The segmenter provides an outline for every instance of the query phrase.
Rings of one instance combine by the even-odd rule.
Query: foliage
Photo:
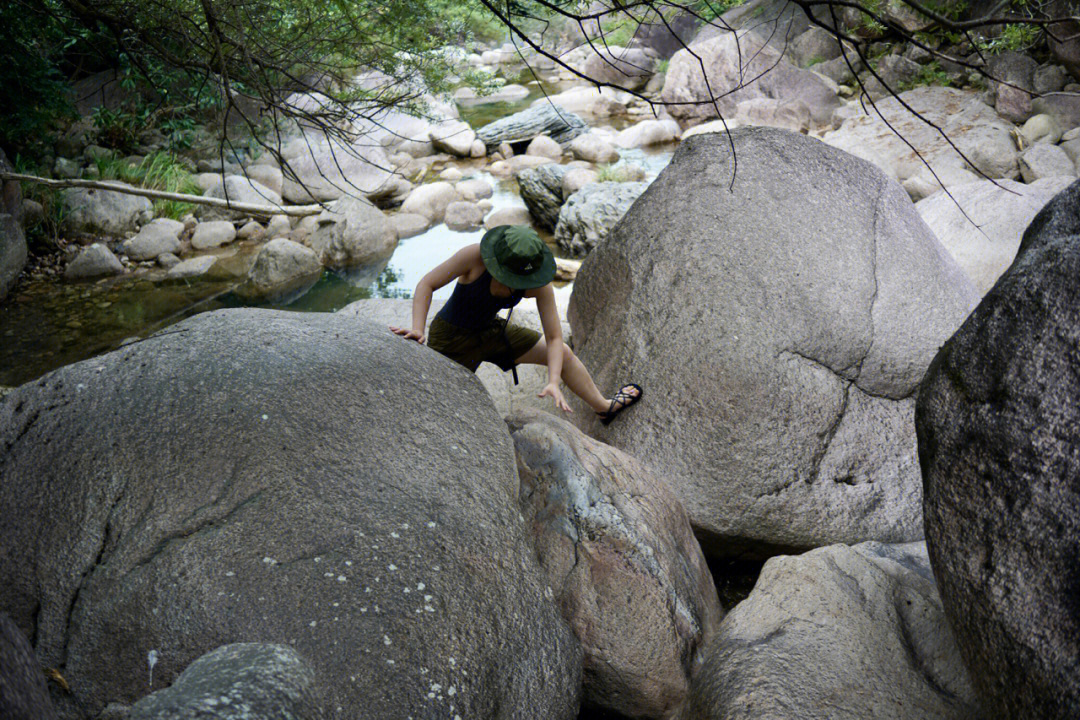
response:
[[[55,245],[60,235],[60,228],[67,214],[65,207],[61,201],[61,190],[43,185],[24,181],[20,183],[24,198],[39,203],[43,209],[41,222],[26,226],[26,239],[31,249]],[[12,166],[15,172],[20,174],[41,175],[40,169],[26,156],[19,154],[12,157]]]
[[[729,10],[744,4],[747,0],[698,0],[692,6],[693,10],[703,19],[709,23],[719,17]]]
[[[166,152],[159,152],[148,156],[138,165],[130,164],[124,159],[111,156],[97,159],[95,162],[100,180],[117,180],[133,185],[155,190],[178,193],[200,195],[202,191],[186,167],[180,163],[174,154]],[[195,210],[194,204],[170,200],[154,200],[154,207],[156,215],[178,219]]]
[[[627,167],[623,165],[600,164],[597,168],[597,182],[630,182],[636,179],[629,173]]]
[[[952,80],[948,74],[941,66],[937,60],[934,60],[922,66],[917,76],[911,80],[900,84],[898,88],[899,91],[904,91],[923,86],[940,86],[947,87],[952,84]]]
[[[17,3],[0,3],[0,106],[3,110],[3,120],[0,124],[0,145],[8,149],[9,153],[37,153],[51,140],[57,121],[72,116],[73,108],[68,95],[68,85],[55,60],[73,40],[66,36],[65,29],[60,23],[41,22]]]
[[[1009,51],[1021,52],[1032,49],[1041,41],[1043,33],[1039,27],[1033,25],[1017,24],[1008,24],[1003,27],[1001,32],[998,36],[988,40],[981,40],[978,44],[979,48],[988,54],[998,54]]]

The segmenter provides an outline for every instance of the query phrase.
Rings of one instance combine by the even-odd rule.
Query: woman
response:
[[[642,389],[636,384],[625,385],[611,398],[604,397],[597,388],[584,365],[562,341],[561,326],[551,284],[555,271],[555,261],[551,251],[532,229],[522,226],[500,226],[486,233],[479,244],[464,248],[428,273],[417,285],[413,302],[412,330],[390,326],[394,333],[421,343],[425,341],[426,318],[434,291],[457,279],[453,294],[433,320],[427,339],[427,345],[475,372],[481,361],[493,362],[504,370],[511,370],[518,364],[539,364],[548,366],[548,383],[537,396],[552,398],[555,406],[567,412],[571,410],[559,388],[560,377],[572,391],[592,407],[605,425],[642,397]],[[498,309],[512,308],[524,297],[535,298],[544,331],[544,338],[535,331],[510,324],[497,318]]]

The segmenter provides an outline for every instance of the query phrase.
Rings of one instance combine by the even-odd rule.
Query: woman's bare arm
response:
[[[467,275],[478,263],[482,263],[479,245],[475,244],[463,248],[425,275],[419,282],[415,289],[412,310],[412,330],[391,326],[389,327],[395,333],[422,343],[425,339],[426,320],[434,291],[446,285],[455,279]]]

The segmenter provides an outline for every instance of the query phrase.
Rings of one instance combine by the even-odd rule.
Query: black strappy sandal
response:
[[[596,412],[600,419],[601,424],[608,425],[622,412],[640,400],[643,395],[643,390],[639,385],[631,383],[623,386],[613,397],[608,410],[601,412]],[[637,395],[632,395],[625,391],[630,388],[637,389]]]

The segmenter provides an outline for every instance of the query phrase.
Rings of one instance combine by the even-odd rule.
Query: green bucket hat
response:
[[[531,228],[524,226],[499,226],[487,232],[483,237],[480,244],[482,259],[487,269],[496,280],[515,290],[521,290],[542,287],[553,280],[556,270],[554,256],[546,244]]]

